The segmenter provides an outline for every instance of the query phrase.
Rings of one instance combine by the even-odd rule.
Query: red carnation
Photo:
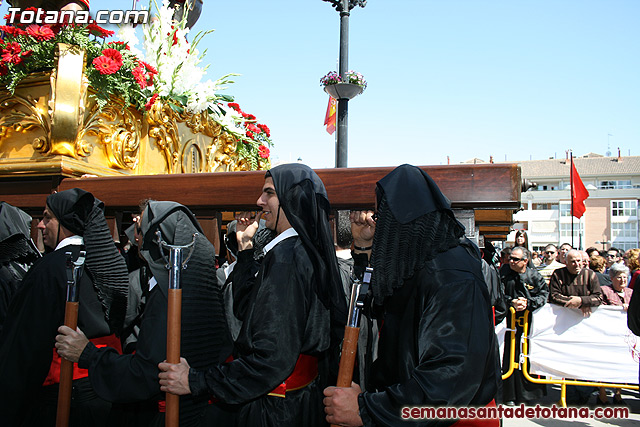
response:
[[[264,145],[260,145],[258,148],[259,154],[260,157],[266,159],[268,158],[270,154],[270,150],[265,146]]]
[[[101,56],[96,58],[92,62],[95,68],[103,75],[108,74],[113,74],[117,72],[121,68],[121,64],[119,64],[111,58],[105,56]]]
[[[8,74],[8,67],[4,64],[0,64],[0,76],[4,76]]]
[[[105,29],[99,26],[94,22],[90,22],[86,27],[89,32],[93,35],[97,37],[105,38],[113,35],[116,32],[109,30]]]
[[[143,67],[140,65],[138,66],[132,70],[132,74],[134,78],[141,88],[142,89],[143,89],[147,86],[147,82]]]
[[[0,26],[0,31],[6,32],[5,33],[15,37],[16,36],[26,35],[27,33],[21,29],[17,27],[11,26]]]
[[[260,133],[260,129],[256,126],[253,124],[250,123],[246,125],[246,128],[250,131],[255,134],[259,134]]]
[[[3,61],[8,63],[21,64],[23,56],[29,56],[31,53],[31,51],[23,52],[21,47],[17,42],[12,42],[7,44],[5,48],[0,51],[0,56]]]
[[[241,109],[238,103],[229,103],[228,106],[236,111],[236,112],[241,113],[242,113]]]
[[[265,133],[267,137],[270,137],[270,130],[266,125],[262,124],[258,124],[257,127]]]
[[[150,110],[157,99],[159,95],[158,93],[154,93],[153,95],[145,105],[145,110],[148,111]]]
[[[113,60],[121,66],[123,64],[122,59],[122,55],[118,50],[111,48],[107,48],[102,51],[102,54],[107,57],[112,59]]]
[[[55,35],[49,26],[31,25],[26,28],[26,33],[35,39],[39,41],[45,41],[55,37]]]
[[[246,132],[246,136],[251,139],[255,138],[254,137],[254,136],[253,132],[252,132],[248,130]],[[247,143],[249,142],[245,141],[243,142]]]
[[[158,74],[157,70],[154,67],[147,63],[143,61],[138,62],[143,65],[147,70],[150,73],[154,75]]]

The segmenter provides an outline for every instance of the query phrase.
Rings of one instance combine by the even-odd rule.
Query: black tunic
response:
[[[0,376],[2,383],[0,390],[0,425],[7,426],[19,425],[19,421],[28,413],[30,406],[44,403],[39,396],[40,391],[51,364],[58,327],[64,323],[67,273],[65,252],[72,251],[76,259],[81,246],[66,246],[55,251],[37,261],[24,278],[11,303],[0,338]],[[79,284],[79,303],[78,326],[90,339],[112,334],[105,319],[102,306],[97,297],[88,271],[86,269]],[[103,425],[107,414],[103,412],[102,416],[92,420],[85,420],[81,423],[91,423],[95,426]],[[107,413],[110,405],[105,405]],[[71,414],[73,424],[74,410]],[[55,402],[53,404],[55,414]]]
[[[546,304],[549,296],[549,289],[544,279],[537,270],[528,267],[524,273],[517,273],[510,268],[501,272],[501,277],[504,285],[505,301],[505,307],[511,307],[511,300],[524,296],[527,300],[527,309],[531,313]],[[515,370],[512,375],[503,381],[503,400],[525,403],[537,400],[547,393],[545,384],[533,383],[525,379],[520,370]],[[516,349],[520,349],[520,342],[523,331],[520,320],[524,317],[524,311],[516,312]],[[505,345],[503,364],[503,371],[507,370],[509,361],[513,359],[509,345]],[[510,321],[511,317],[507,311],[507,328],[514,328]],[[532,318],[530,314],[529,318],[530,326]]]
[[[459,246],[438,255],[410,278],[405,280],[402,287],[394,289],[393,295],[385,300],[383,323],[380,336],[378,359],[374,362],[371,380],[366,391],[359,396],[360,414],[365,425],[407,425],[400,415],[402,406],[485,406],[495,397],[499,379],[499,363],[488,292],[482,276],[480,262],[469,254],[464,247]],[[430,420],[419,423],[409,423],[417,426],[453,424],[454,420]]]
[[[215,398],[230,404],[241,404],[239,424],[249,426],[316,426],[325,425],[321,391],[327,386],[324,361],[329,344],[329,312],[319,300],[314,288],[313,266],[298,236],[284,239],[266,254],[256,278],[253,250],[242,251],[238,255],[238,262],[234,270],[234,302],[239,306],[235,314],[243,323],[235,347],[234,361],[204,370],[192,369],[189,375],[189,385],[193,394],[211,393]],[[320,357],[320,375],[308,386],[296,391],[287,391],[285,398],[267,395],[291,375],[300,353]]]

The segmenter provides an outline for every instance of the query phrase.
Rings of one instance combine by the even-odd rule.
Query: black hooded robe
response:
[[[12,301],[0,340],[0,376],[3,385],[0,389],[0,426],[18,426],[25,416],[33,426],[55,425],[55,413],[57,394],[57,385],[42,387],[51,365],[58,326],[64,324],[67,276],[65,252],[72,251],[75,260],[81,246],[66,246],[55,251],[38,260],[24,278]],[[94,289],[90,275],[86,269],[79,283],[79,303],[78,326],[90,339],[112,334],[104,317],[103,310]],[[83,410],[79,401],[72,404],[70,426],[103,426],[111,405],[103,402],[97,412],[92,413],[92,409]],[[101,401],[90,389],[84,396],[88,407],[90,400]],[[44,418],[53,424],[40,424]],[[56,388],[51,391],[47,388]]]
[[[376,311],[381,311],[382,324],[377,358],[372,367],[367,389],[358,398],[361,418],[365,426],[445,426],[455,424],[455,419],[408,420],[403,418],[403,408],[412,406],[441,407],[484,407],[494,400],[499,385],[500,371],[489,294],[482,274],[479,249],[467,239],[461,237],[465,230],[455,219],[448,200],[424,171],[409,165],[402,165],[378,182],[378,214],[371,261],[373,268],[372,288]]]
[[[158,402],[165,400],[158,381],[158,364],[166,359],[168,288],[168,270],[155,242],[155,231],[162,230],[163,239],[169,244],[182,245],[192,242],[194,232],[199,232],[193,254],[181,274],[182,302],[181,356],[187,358],[196,366],[201,367],[224,360],[231,352],[231,342],[224,316],[221,292],[216,282],[213,246],[204,236],[194,217],[185,207],[174,202],[154,202],[144,212],[141,227],[144,234],[143,253],[156,282],[149,291],[142,315],[135,353],[122,355],[108,348],[97,348],[89,343],[79,358],[79,366],[89,370],[89,377],[97,394],[108,401],[116,403],[143,402],[142,408],[149,409],[127,414],[135,418],[125,419],[125,425],[138,425],[142,423],[163,424]],[[183,396],[180,401],[180,426],[197,426],[208,405],[208,397]]]
[[[23,211],[4,202],[0,202],[0,332],[6,316],[11,299],[26,273],[36,259],[40,256],[30,239],[31,217]]]
[[[257,276],[253,249],[240,252],[234,272],[234,312],[244,322],[235,344],[234,361],[213,367],[204,371],[192,369],[189,375],[189,384],[193,394],[209,393],[224,402],[240,405],[239,425],[256,427],[263,426],[325,426],[326,422],[322,401],[324,388],[329,385],[329,362],[332,345],[332,318],[343,332],[346,319],[338,320],[342,314],[346,314],[346,303],[339,276],[333,243],[328,226],[328,200],[322,183],[314,172],[303,164],[278,166],[270,171],[281,206],[299,236],[289,237],[279,242],[263,257]],[[300,355],[318,356],[319,375],[309,384],[297,390],[287,390],[284,397],[269,394],[291,374]]]
[[[77,285],[79,302],[78,325],[89,339],[98,339],[102,344],[119,346],[119,342],[113,334],[118,328],[121,310],[126,304],[126,293],[121,292],[126,286],[126,267],[113,242],[103,213],[104,205],[87,192],[77,188],[52,194],[47,197],[47,206],[62,225],[76,235],[83,236],[85,248],[73,243],[56,250],[37,261],[24,278],[11,303],[0,340],[0,376],[4,385],[0,389],[0,425],[15,426],[51,426],[55,425],[59,371],[55,372],[53,361],[59,360],[54,346],[58,327],[64,323],[67,282],[66,252],[72,252],[74,260],[78,258],[79,251],[86,248],[87,254],[82,276]],[[73,380],[70,426],[105,426],[111,405],[96,396],[86,376]]]

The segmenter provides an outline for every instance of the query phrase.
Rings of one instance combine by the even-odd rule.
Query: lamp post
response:
[[[367,0],[322,0],[330,3],[340,14],[340,41],[339,64],[339,74],[343,82],[346,82],[346,76],[348,69],[349,22],[350,10],[357,6],[365,7]],[[336,152],[336,167],[347,167],[348,153],[348,99],[337,99],[337,129]]]

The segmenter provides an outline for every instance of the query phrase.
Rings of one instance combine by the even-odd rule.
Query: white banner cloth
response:
[[[590,317],[584,318],[580,310],[567,308],[552,304],[547,304],[533,314],[533,326],[530,336],[530,372],[548,377],[578,379],[594,381],[637,384],[639,371],[640,339],[627,328],[627,314],[619,306],[602,306],[594,308]]]

